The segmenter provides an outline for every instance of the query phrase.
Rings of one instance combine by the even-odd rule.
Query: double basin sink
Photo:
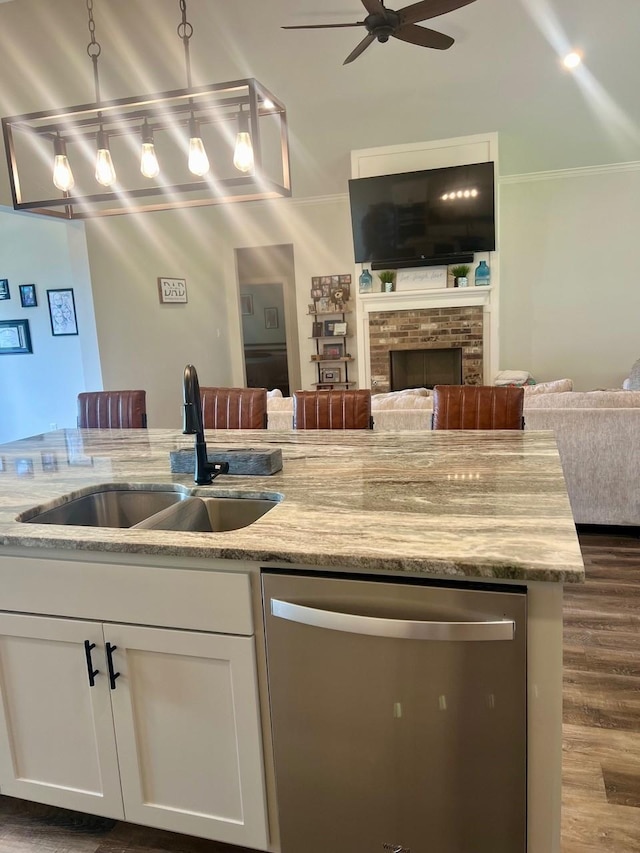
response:
[[[277,493],[259,494],[218,493],[214,496],[203,491],[173,484],[150,487],[142,485],[103,484],[62,502],[26,511],[19,516],[18,520],[26,523],[197,532],[220,532],[240,529],[249,526],[279,503],[283,496]]]

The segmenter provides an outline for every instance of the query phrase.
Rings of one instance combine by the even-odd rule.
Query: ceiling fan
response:
[[[345,23],[284,26],[283,29],[304,29],[354,27],[364,26],[367,30],[367,34],[346,59],[343,64],[348,64],[360,56],[375,39],[382,43],[387,42],[390,36],[420,46],[442,50],[447,49],[453,45],[455,39],[433,30],[418,26],[417,23],[445,14],[475,1],[473,0],[421,0],[397,11],[387,8],[381,0],[361,0],[368,13],[364,20],[353,23]]]

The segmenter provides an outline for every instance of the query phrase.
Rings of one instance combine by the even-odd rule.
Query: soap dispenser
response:
[[[490,284],[490,269],[488,266],[486,261],[481,260],[475,271],[475,286],[486,286]]]

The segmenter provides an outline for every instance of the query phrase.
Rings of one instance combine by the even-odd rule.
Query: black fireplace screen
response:
[[[390,390],[395,391],[419,387],[432,388],[438,384],[451,384],[458,385],[462,384],[462,348],[439,348],[437,349],[404,350],[390,351]]]

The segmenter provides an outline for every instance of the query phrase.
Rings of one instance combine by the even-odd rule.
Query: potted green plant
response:
[[[454,278],[454,287],[468,287],[468,275],[471,269],[469,265],[462,264],[452,267],[451,271]]]
[[[384,270],[378,274],[380,280],[382,284],[382,292],[393,292],[394,290],[395,279],[396,275],[395,271]]]

